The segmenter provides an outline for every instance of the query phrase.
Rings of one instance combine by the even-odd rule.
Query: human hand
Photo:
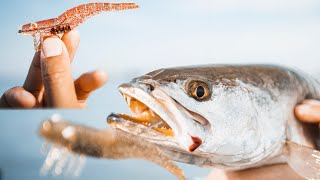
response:
[[[30,66],[29,71],[23,86],[21,87],[15,87],[8,90],[3,94],[0,100],[0,108],[43,108],[47,107],[52,108],[82,108],[86,107],[85,102],[91,92],[102,86],[107,80],[107,75],[102,71],[96,71],[84,73],[76,80],[73,79],[71,69],[71,63],[73,60],[79,45],[80,39],[80,35],[77,30],[73,30],[64,34],[61,39],[57,36],[49,37],[43,41],[41,51],[35,53],[33,60]]]
[[[297,174],[286,164],[280,164],[276,165],[273,165],[256,168],[249,169],[238,171],[227,171],[216,169],[211,172],[207,178],[207,180],[253,180],[257,179],[262,180],[271,180],[275,179],[288,180],[300,180],[304,179]],[[308,123],[320,123],[320,101],[314,100],[305,100],[300,104],[295,107],[294,112],[298,120]]]

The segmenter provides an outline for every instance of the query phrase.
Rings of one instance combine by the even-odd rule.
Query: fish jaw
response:
[[[142,133],[148,139],[160,145],[169,145],[175,149],[180,151],[193,152],[201,152],[201,146],[205,140],[205,130],[200,124],[193,120],[185,113],[182,106],[177,103],[169,96],[161,90],[155,85],[152,91],[148,88],[148,84],[134,82],[136,83],[122,84],[119,88],[119,90],[125,99],[133,114],[133,117],[128,115],[118,114],[121,117],[122,121],[114,121],[120,118],[108,118],[108,124],[112,127],[132,133],[141,135]],[[132,125],[132,121],[136,121],[135,117],[139,118],[145,111],[149,111],[148,113],[154,113],[165,123],[150,121],[146,123],[136,122]],[[161,125],[166,124],[173,133],[169,134],[153,127],[157,123]],[[137,101],[145,106],[141,109],[135,107],[132,103],[137,103],[134,101]],[[154,131],[157,131],[161,133],[155,133]]]

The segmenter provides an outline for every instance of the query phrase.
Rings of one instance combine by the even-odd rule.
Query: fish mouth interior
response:
[[[142,102],[135,98],[128,95],[123,94],[124,98],[125,98],[130,109],[132,113],[132,115],[122,114],[124,113],[118,113],[119,116],[126,120],[146,126],[148,128],[152,129],[168,136],[174,137],[174,133],[171,127],[156,113],[150,108]]]

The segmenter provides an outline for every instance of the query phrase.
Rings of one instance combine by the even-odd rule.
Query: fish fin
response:
[[[309,179],[320,179],[320,151],[315,150],[309,147],[297,144],[291,141],[287,141],[287,143],[289,151],[289,156],[288,163],[291,168],[298,174],[303,177]]]

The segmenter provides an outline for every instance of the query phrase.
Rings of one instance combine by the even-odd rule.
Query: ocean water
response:
[[[175,179],[174,176],[164,169],[148,161],[136,159],[120,160],[112,160],[91,158],[87,158],[86,164],[80,176],[76,177],[52,176],[54,175],[40,176],[39,173],[40,169],[46,157],[40,153],[40,149],[44,141],[37,133],[38,128],[41,122],[55,113],[59,113],[64,119],[101,129],[105,128],[109,128],[105,121],[110,112],[129,112],[125,103],[121,96],[117,91],[117,86],[122,82],[128,81],[132,75],[124,77],[112,78],[107,84],[92,95],[88,101],[89,108],[85,110],[18,110],[0,111],[0,170],[1,180],[15,180],[28,179],[37,180],[52,179],[56,180],[61,179],[73,179],[86,180],[92,178],[96,180],[134,179],[145,180],[154,179],[152,180]],[[189,179],[193,179],[201,177],[205,177],[209,173],[211,169],[201,168],[194,166],[178,163],[179,166],[184,170],[186,175]],[[22,78],[17,78],[13,79],[0,79],[0,91],[1,95],[8,88],[22,84],[24,79]]]

